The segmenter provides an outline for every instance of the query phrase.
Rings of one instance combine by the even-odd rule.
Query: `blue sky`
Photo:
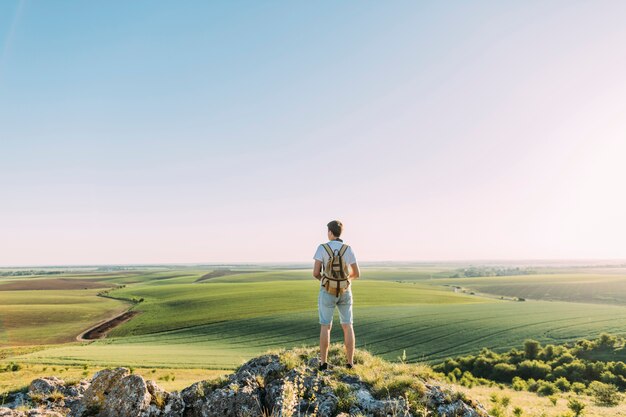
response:
[[[276,2],[167,2],[163,1],[55,2],[25,0],[0,2],[0,265],[161,262],[308,261],[325,234],[324,225],[335,217],[346,223],[346,237],[361,260],[522,259],[533,258],[624,258],[626,200],[620,190],[626,171],[622,162],[626,149],[626,53],[624,49],[626,5],[620,2]]]

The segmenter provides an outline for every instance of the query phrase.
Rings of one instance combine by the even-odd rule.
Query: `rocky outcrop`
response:
[[[443,389],[439,385],[419,380],[420,392],[409,396],[395,395],[377,396],[372,387],[355,373],[338,371],[317,372],[317,358],[302,358],[300,363],[287,366],[278,354],[270,354],[255,358],[244,364],[234,373],[219,381],[200,381],[178,392],[165,392],[155,382],[133,374],[126,368],[107,369],[97,372],[90,381],[84,380],[70,386],[57,377],[38,378],[30,384],[28,393],[15,395],[8,408],[0,408],[0,417],[229,417],[249,417],[264,416],[281,417],[314,416],[324,417],[360,415],[372,417],[406,417],[424,414],[421,410],[441,416],[483,417],[488,415],[481,406]],[[22,411],[25,405],[33,406],[29,411]]]

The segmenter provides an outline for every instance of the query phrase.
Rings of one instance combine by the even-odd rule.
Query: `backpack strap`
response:
[[[328,255],[331,260],[334,256],[332,250],[328,244],[322,244],[323,249],[324,248]],[[323,270],[321,271],[326,272],[326,266],[327,266],[323,261],[322,266]]]
[[[331,256],[331,259],[334,255],[332,250],[328,244],[322,244],[322,245],[326,251],[330,258]]]
[[[342,245],[338,253],[340,268],[340,275],[342,279],[346,279],[346,276],[344,268],[345,262],[343,258],[343,256],[347,250],[348,246],[349,245],[343,244]],[[339,291],[339,288],[336,290]],[[339,287],[339,282],[338,285]]]

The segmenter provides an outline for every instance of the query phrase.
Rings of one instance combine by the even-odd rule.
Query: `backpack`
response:
[[[348,278],[348,267],[343,258],[344,255],[349,246],[345,244],[342,244],[341,249],[333,251],[328,244],[323,244],[323,246],[329,256],[329,260],[323,267],[323,276],[321,280],[322,285],[328,293],[334,294],[338,297],[348,289],[350,285],[350,281]]]

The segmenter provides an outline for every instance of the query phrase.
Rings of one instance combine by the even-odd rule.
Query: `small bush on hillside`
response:
[[[491,379],[498,381],[507,382],[511,382],[513,377],[514,377],[517,370],[517,367],[514,365],[506,363],[499,363],[494,366],[491,376]]]
[[[570,382],[564,377],[559,377],[554,381],[554,385],[562,392],[566,392],[570,390],[571,386]]]
[[[543,362],[536,360],[525,360],[518,365],[518,375],[523,378],[546,379],[546,377],[551,371],[551,367]]]
[[[604,383],[597,381],[593,381],[589,386],[589,393],[594,397],[594,401],[599,405],[604,406],[614,406],[618,404],[621,398],[616,386],[609,384]]]
[[[569,398],[567,406],[574,413],[574,417],[580,417],[583,413],[584,408],[585,410],[586,405],[581,401],[573,397]]]
[[[517,376],[513,378],[512,383],[512,388],[517,391],[524,391],[528,390],[528,384],[524,380]]]
[[[538,394],[542,396],[550,396],[555,394],[559,392],[559,390],[553,383],[545,381],[541,381],[538,386],[537,393]]]
[[[4,367],[5,368],[0,368],[0,371],[11,372],[16,372],[22,369],[22,365],[17,363],[11,362]]]

